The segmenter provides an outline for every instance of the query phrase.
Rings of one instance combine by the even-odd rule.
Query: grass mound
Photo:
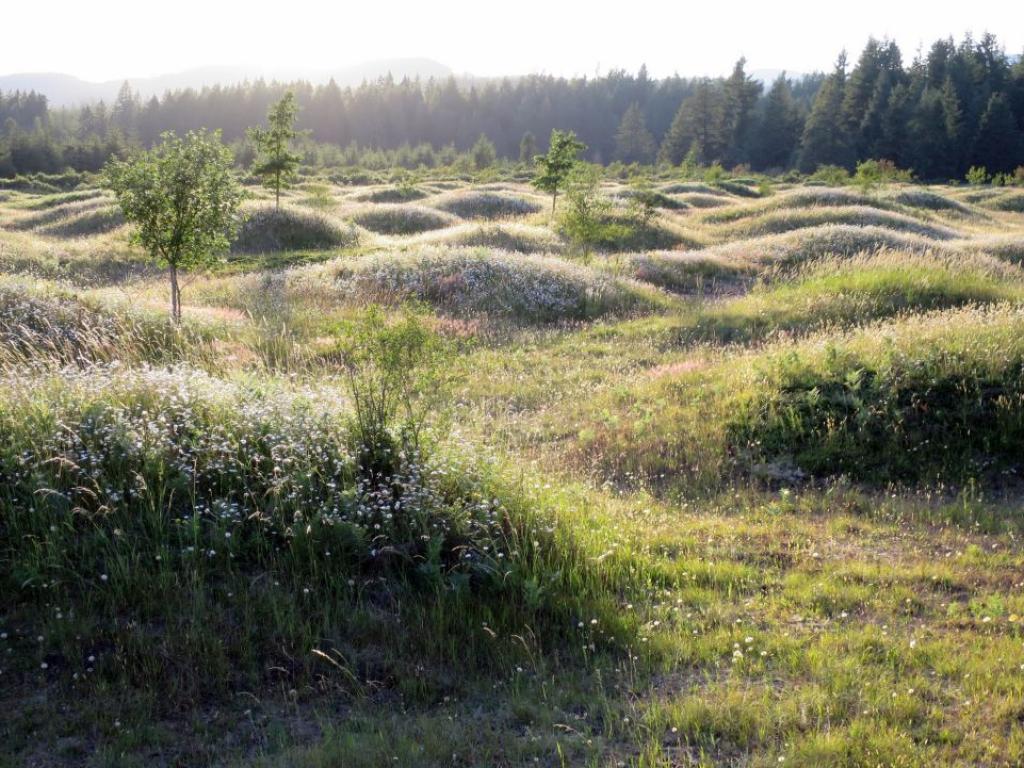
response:
[[[94,189],[82,189],[74,191],[31,197],[13,207],[35,211],[44,210],[72,203],[95,199],[106,195],[102,190]]]
[[[380,203],[405,203],[421,199],[429,195],[426,191],[410,186],[390,186],[369,191],[358,195],[354,199],[361,202]]]
[[[564,250],[564,244],[560,238],[548,228],[512,222],[502,223],[470,224],[461,225],[438,232],[424,234],[417,242],[454,246],[491,248],[506,251],[522,253],[558,253]]]
[[[917,253],[943,250],[943,246],[919,235],[899,232],[883,227],[826,224],[777,234],[736,241],[686,253],[686,257],[697,256],[714,260],[724,265],[729,265],[739,274],[765,274],[770,271],[826,256],[849,256],[886,249]]]
[[[452,215],[423,206],[411,205],[383,204],[355,212],[352,217],[353,221],[364,228],[376,233],[388,235],[410,235],[443,228],[457,224],[459,219]]]
[[[345,226],[327,216],[291,207],[282,207],[279,211],[269,207],[261,207],[249,211],[232,246],[232,252],[248,254],[295,250],[321,250],[356,246],[359,241],[359,232],[353,225]]]
[[[147,691],[156,714],[240,691],[350,689],[368,677],[407,696],[436,696],[445,683],[423,676],[424,660],[461,670],[493,663],[496,657],[522,664],[513,636],[527,626],[544,630],[546,643],[570,634],[590,595],[601,591],[589,559],[527,494],[508,491],[494,468],[439,448],[427,454],[402,454],[387,485],[365,479],[333,392],[232,384],[186,368],[66,372],[31,381],[15,376],[0,377],[0,498],[5,545],[0,554],[0,615],[4,616],[6,684],[37,679],[42,668],[48,680],[86,692],[116,689],[120,698]]]
[[[1024,213],[1024,191],[1018,190],[1009,190],[996,195],[991,196],[982,200],[979,204],[983,207],[992,210],[1005,212]]]
[[[123,363],[143,362],[164,363],[201,357],[204,346],[201,336],[189,328],[175,329],[167,319],[149,317],[127,312],[112,312],[82,300],[66,292],[20,281],[2,280],[0,284],[0,363],[27,368],[52,365],[84,365],[117,361]]]
[[[938,240],[949,240],[960,236],[957,231],[942,225],[923,222],[911,216],[861,205],[849,206],[806,208],[771,211],[719,228],[718,234],[729,238],[748,237],[786,232],[831,224],[883,228],[898,232],[907,232]]]
[[[103,205],[71,215],[66,216],[51,224],[36,228],[39,233],[46,235],[60,237],[86,237],[104,234],[118,229],[124,225],[125,221],[120,209],[113,205]]]
[[[785,482],[844,474],[869,484],[965,481],[975,476],[996,482],[1023,469],[1019,445],[1024,436],[1024,311],[1014,307],[980,309],[971,307],[908,317],[844,334],[823,335],[796,344],[788,343],[714,365],[695,364],[687,373],[658,376],[615,398],[621,415],[595,421],[584,435],[585,455],[616,476],[666,484],[684,492],[719,487],[745,476]]]
[[[892,200],[900,205],[932,211],[946,211],[966,215],[973,215],[973,211],[969,207],[958,201],[926,189],[902,189],[891,196]]]
[[[716,208],[731,205],[736,201],[728,197],[704,193],[685,193],[679,195],[678,199],[684,203],[689,207],[700,209]]]
[[[712,292],[733,287],[739,282],[751,278],[749,266],[729,259],[718,258],[714,253],[704,253],[700,251],[675,252],[671,251],[653,251],[648,253],[632,254],[626,257],[625,269],[632,278],[675,293],[697,293]],[[616,262],[613,266],[621,267],[621,262]]]
[[[728,193],[722,189],[699,182],[683,182],[681,183],[673,183],[663,186],[660,191],[666,194],[672,195],[689,194],[698,194],[721,197],[729,197]]]
[[[686,202],[671,196],[663,192],[655,191],[641,193],[635,189],[623,189],[616,193],[616,197],[628,202],[642,194],[649,198],[654,207],[666,210],[685,210],[690,207]]]
[[[444,313],[456,316],[491,316],[523,323],[547,323],[586,319],[608,314],[627,314],[651,309],[665,300],[653,291],[630,281],[615,279],[601,272],[556,258],[478,249],[425,248],[386,258],[374,256],[341,265],[336,277],[342,290],[350,298],[374,302],[413,299],[426,302]]]
[[[780,332],[808,332],[827,327],[848,326],[903,313],[1024,299],[1024,273],[983,257],[951,259],[934,256],[892,252],[849,258],[826,258],[805,266],[791,280],[758,285],[750,293],[703,312],[694,331],[697,338],[725,343],[762,338]]]
[[[1024,264],[1024,236],[998,236],[965,241],[962,245],[963,250],[974,249],[1014,264]]]
[[[506,194],[482,191],[464,191],[445,197],[436,204],[437,208],[465,219],[499,219],[524,216],[542,211],[542,206],[530,200]]]

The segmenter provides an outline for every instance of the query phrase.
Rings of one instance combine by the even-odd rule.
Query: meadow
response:
[[[167,278],[133,243],[110,193],[87,183],[72,191],[0,190],[0,766],[751,766],[1018,766],[1024,763],[1024,520],[1021,511],[1024,413],[1024,189],[887,183],[872,189],[725,177],[656,180],[653,216],[630,225],[631,185],[611,179],[602,184],[616,232],[584,258],[551,215],[551,201],[520,178],[382,177],[355,186],[308,178],[284,194],[280,210],[255,186],[231,254],[184,279],[182,327],[169,322]],[[371,458],[360,453],[350,360],[353,340],[376,344],[380,327],[415,338],[423,355],[406,363],[417,436]],[[369,460],[387,468],[387,484],[361,471]]]

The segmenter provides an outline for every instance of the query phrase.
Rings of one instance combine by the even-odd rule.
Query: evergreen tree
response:
[[[727,142],[724,107],[721,89],[705,78],[698,85],[694,93],[681,104],[662,146],[661,153],[664,160],[677,166],[695,145],[699,164],[706,165],[720,159]]]
[[[287,91],[279,101],[272,106],[268,114],[269,128],[256,127],[249,130],[249,135],[258,152],[257,161],[251,169],[253,173],[263,178],[265,186],[275,191],[275,208],[279,210],[281,189],[287,187],[294,177],[301,157],[290,150],[291,143],[298,134],[294,127],[298,109],[293,91]]]
[[[757,169],[782,169],[790,166],[798,146],[802,127],[802,118],[793,96],[790,82],[783,73],[773,84],[766,98],[758,130],[752,148],[752,162]]]
[[[1024,161],[1022,154],[1022,139],[1005,93],[993,93],[981,118],[972,156],[974,165],[985,167],[990,172],[1011,172]]]
[[[814,171],[819,165],[833,165],[849,168],[853,165],[853,155],[848,144],[846,130],[838,118],[842,113],[845,96],[846,80],[845,70],[846,60],[845,53],[840,56],[833,72],[824,82],[815,99],[804,128],[801,151],[798,164],[801,171],[808,173]]]
[[[532,166],[537,151],[536,140],[532,132],[526,131],[521,138],[519,152],[519,162]]]
[[[654,138],[646,126],[645,118],[637,102],[634,102],[624,114],[615,135],[615,157],[622,162],[647,164],[653,161],[656,150]]]
[[[482,170],[495,164],[497,158],[494,144],[488,139],[486,135],[481,134],[472,148],[470,153],[472,157],[474,166],[478,170]]]
[[[724,158],[727,165],[732,166],[748,161],[755,115],[755,109],[763,90],[761,83],[747,76],[744,69],[747,60],[741,58],[737,62],[731,75],[725,82],[724,87],[723,121],[726,134],[725,139]]]

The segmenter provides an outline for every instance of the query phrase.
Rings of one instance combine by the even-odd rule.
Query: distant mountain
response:
[[[454,74],[450,68],[434,60],[423,58],[400,58],[370,61],[339,69],[310,69],[288,68],[264,69],[252,67],[208,67],[191,69],[182,72],[146,78],[126,78],[101,82],[89,82],[70,75],[58,73],[22,73],[0,76],[0,91],[34,91],[45,94],[52,106],[71,106],[102,100],[112,102],[125,79],[144,99],[154,95],[162,95],[165,91],[216,85],[229,85],[262,77],[267,80],[292,81],[302,79],[317,83],[326,83],[333,77],[340,86],[357,86],[365,80],[374,80],[390,73],[397,81],[405,77],[434,78],[446,78]]]

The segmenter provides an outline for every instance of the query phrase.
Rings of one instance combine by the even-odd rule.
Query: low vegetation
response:
[[[268,174],[225,189],[224,207],[179,270],[175,317],[166,314],[169,266],[160,225],[148,233],[133,193],[148,184],[116,182],[118,205],[88,177],[24,179],[0,194],[0,707],[0,765],[440,766],[816,766],[1019,765],[1024,758],[1020,724],[1024,664],[1020,484],[1024,413],[1024,226],[1009,187],[921,186],[879,163],[858,181],[826,167],[815,178],[732,173],[686,154],[681,168],[661,177],[623,164],[580,172],[578,139],[561,133],[558,151],[528,170],[496,174],[490,141],[478,140],[461,171],[347,174],[272,173],[273,143],[260,149]],[[229,166],[209,134],[197,138],[219,168]],[[300,135],[280,145],[286,154],[304,146]]]

